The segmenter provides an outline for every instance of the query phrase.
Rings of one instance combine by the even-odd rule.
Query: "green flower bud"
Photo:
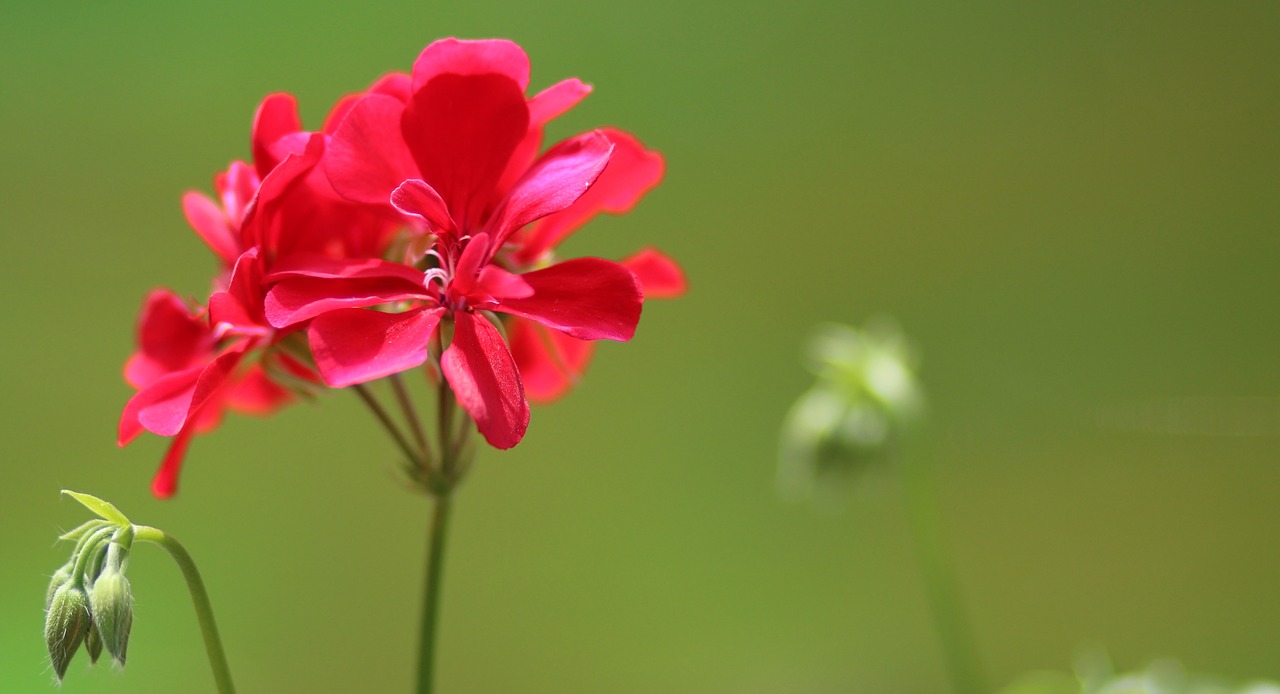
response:
[[[71,580],[74,562],[72,561],[63,566],[53,574],[47,592],[45,608],[46,612],[50,609],[56,591],[63,585]]]
[[[103,647],[102,639],[99,632],[91,619],[90,622],[90,627],[85,639],[85,648],[89,655],[92,664],[96,664],[101,654]]]
[[[89,604],[93,619],[105,649],[120,666],[125,664],[128,640],[132,624],[132,597],[128,580],[109,560],[101,575],[94,582],[89,595]],[[112,551],[117,548],[113,544]]]
[[[72,658],[84,640],[90,627],[91,618],[88,598],[82,588],[73,581],[67,581],[56,589],[50,603],[50,607],[46,617],[45,636],[52,666],[59,683],[63,679]]]

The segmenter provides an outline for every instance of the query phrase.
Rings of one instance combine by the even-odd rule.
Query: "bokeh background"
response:
[[[130,392],[120,378],[142,295],[155,285],[203,296],[214,261],[182,220],[178,197],[247,152],[250,116],[265,93],[293,91],[314,128],[335,99],[411,62],[433,38],[502,36],[518,40],[532,57],[534,90],[574,75],[597,86],[589,100],[555,124],[554,137],[609,123],[631,130],[668,157],[668,178],[629,217],[602,219],[573,239],[569,253],[615,257],[654,243],[682,260],[693,286],[685,300],[650,303],[633,344],[603,346],[583,385],[555,406],[537,409],[527,439],[511,452],[485,451],[459,497],[446,573],[441,692],[947,692],[948,684],[908,541],[899,486],[890,472],[869,474],[835,515],[779,500],[774,484],[777,433],[790,401],[808,386],[800,345],[816,323],[895,315],[923,353],[945,529],[986,672],[994,688],[1031,669],[1067,669],[1080,644],[1103,644],[1124,667],[1164,655],[1231,678],[1280,677],[1280,370],[1276,300],[1280,292],[1280,3],[1036,3],[644,2],[96,3],[73,1],[0,6],[0,280],[5,304],[0,462],[0,692],[51,691],[41,634],[44,585],[69,550],[52,540],[87,515],[57,489],[87,490],[184,539],[206,576],[242,692],[409,691],[429,506],[395,481],[395,452],[353,396],[340,392],[265,420],[235,418],[193,446],[179,497],[160,503],[147,490],[165,442],[152,437],[116,450],[114,423]],[[186,588],[160,549],[141,547],[130,568],[138,603],[127,671],[74,662],[62,692],[212,692]]]

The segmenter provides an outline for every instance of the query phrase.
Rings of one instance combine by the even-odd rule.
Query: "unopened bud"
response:
[[[45,636],[52,666],[59,682],[63,679],[72,658],[84,640],[89,630],[91,619],[88,599],[83,589],[72,581],[67,581],[57,588],[50,602],[50,607],[46,617]]]
[[[50,609],[55,593],[61,586],[69,582],[72,577],[72,570],[74,566],[74,562],[69,562],[54,573],[48,587],[45,608],[47,612]]]
[[[120,666],[125,664],[128,640],[132,624],[132,599],[130,585],[124,574],[111,565],[110,560],[101,575],[96,579],[90,591],[89,602],[94,624],[101,638],[103,647]]]
[[[85,648],[90,658],[92,664],[96,664],[100,656],[103,649],[103,642],[99,633],[91,618],[89,630],[85,639]]]

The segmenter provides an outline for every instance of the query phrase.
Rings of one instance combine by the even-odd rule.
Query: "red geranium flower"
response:
[[[572,78],[527,98],[529,60],[514,42],[446,40],[427,46],[409,74],[388,74],[363,93],[342,98],[318,133],[302,131],[293,96],[267,96],[254,118],[251,164],[235,162],[214,180],[219,201],[188,192],[182,206],[191,225],[222,262],[207,308],[190,308],[170,291],[155,291],[147,300],[139,326],[139,349],[126,368],[126,378],[138,391],[125,408],[120,425],[121,446],[145,429],[175,439],[152,485],[158,496],[171,495],[190,436],[215,426],[226,409],[267,413],[291,399],[278,378],[319,380],[308,368],[282,348],[281,342],[305,327],[315,363],[326,383],[336,387],[357,384],[420,365],[434,355],[449,386],[490,444],[505,449],[521,441],[529,420],[527,396],[543,401],[563,393],[587,364],[593,339],[629,340],[634,333],[644,297],[675,296],[685,289],[679,266],[652,248],[617,263],[594,257],[557,262],[554,246],[599,212],[625,213],[662,178],[662,157],[620,130],[598,130],[566,140],[540,155],[544,126],[588,95],[590,87]]]
[[[283,328],[311,320],[308,333],[316,363],[327,383],[336,387],[360,383],[420,365],[429,358],[429,345],[442,319],[452,321],[452,341],[439,357],[443,375],[488,442],[505,449],[520,442],[530,417],[519,370],[497,327],[476,312],[493,311],[519,317],[581,340],[630,340],[639,317],[642,299],[636,278],[624,265],[596,258],[583,258],[536,269],[513,256],[530,243],[513,239],[529,223],[573,208],[605,171],[615,146],[607,134],[598,130],[565,141],[537,157],[544,123],[579,101],[589,89],[577,80],[566,80],[526,100],[529,66],[524,51],[509,41],[461,41],[449,39],[429,45],[415,63],[412,76],[383,81],[395,87],[360,98],[337,129],[325,155],[325,169],[336,191],[354,201],[393,206],[415,224],[429,249],[404,264],[389,261],[298,263],[278,267],[268,279],[278,282],[267,295],[266,314],[272,325]],[[577,225],[568,222],[536,239],[547,248]],[[610,203],[607,196],[579,214],[587,218]],[[389,311],[365,310],[383,304]]]

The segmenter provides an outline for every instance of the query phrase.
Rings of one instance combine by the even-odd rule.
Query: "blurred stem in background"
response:
[[[877,318],[861,329],[834,324],[821,327],[808,344],[806,364],[816,377],[816,383],[798,399],[787,416],[780,444],[779,487],[784,496],[810,500],[820,507],[837,508],[842,506],[849,490],[869,468],[883,464],[900,469],[911,538],[924,585],[928,607],[938,634],[954,691],[958,694],[983,694],[986,690],[977,652],[963,609],[941,531],[941,518],[932,476],[933,461],[926,423],[925,400],[915,375],[915,358],[897,323]]]
[[[908,418],[898,418],[901,433],[900,462],[902,483],[911,536],[930,612],[941,643],[954,690],[959,694],[983,694],[987,691],[971,629],[963,609],[955,577],[942,532],[942,521],[934,482],[930,435],[922,420]]]

